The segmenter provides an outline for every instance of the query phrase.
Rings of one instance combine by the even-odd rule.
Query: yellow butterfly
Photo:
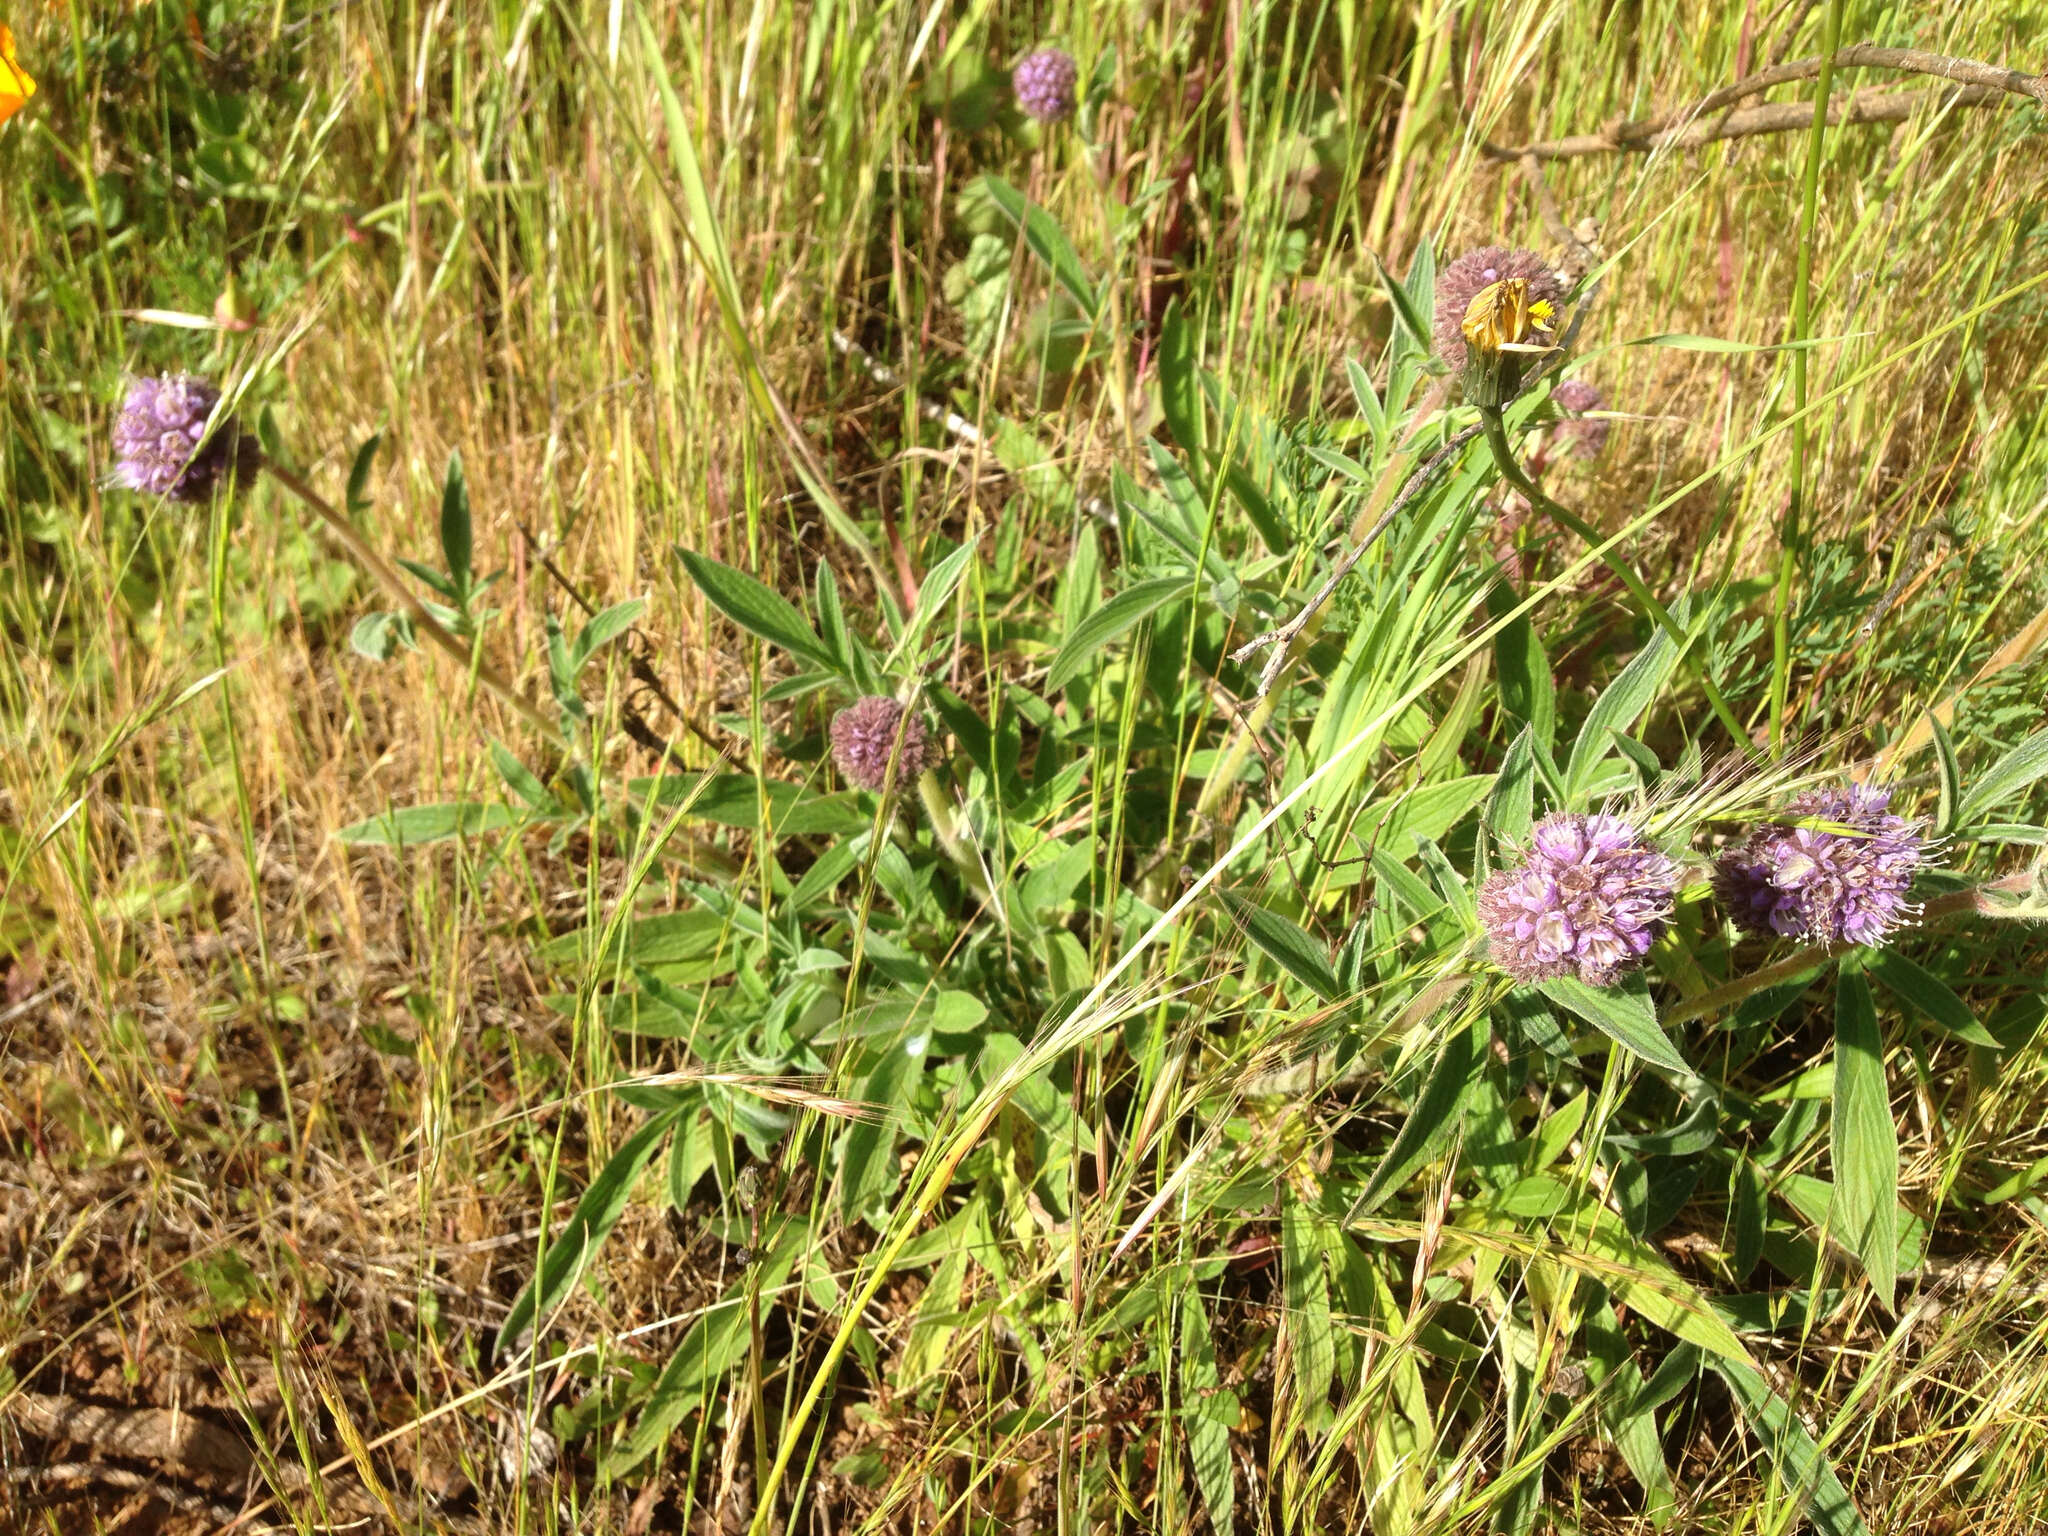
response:
[[[1540,352],[1550,350],[1549,338],[1555,334],[1556,309],[1550,301],[1543,299],[1530,300],[1528,280],[1521,278],[1505,278],[1488,285],[1472,298],[1460,326],[1469,346],[1482,353],[1519,352]]]
[[[0,23],[0,125],[4,123],[22,109],[37,90],[35,81],[22,69],[17,60],[13,35],[5,23]]]

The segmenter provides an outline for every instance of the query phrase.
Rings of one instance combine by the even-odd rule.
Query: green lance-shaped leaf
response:
[[[1362,1191],[1350,1214],[1352,1221],[1370,1213],[1406,1181],[1455,1130],[1461,1120],[1473,1085],[1478,1077],[1489,1034],[1486,1014],[1479,1010],[1469,1022],[1446,1040],[1444,1047],[1401,1131]]]
[[[745,630],[796,655],[831,669],[838,666],[833,654],[793,605],[753,576],[693,551],[677,548],[676,553],[690,576],[712,605]]]
[[[1871,1536],[1829,1460],[1795,1413],[1752,1365],[1729,1357],[1709,1355],[1703,1361],[1724,1379],[1742,1414],[1783,1481],[1805,1500],[1804,1514],[1821,1536]]]
[[[1166,577],[1139,582],[1086,614],[1069,634],[1055,658],[1045,684],[1045,693],[1056,693],[1079,675],[1086,662],[1095,652],[1176,598],[1186,597],[1191,590],[1191,577]]]
[[[1838,978],[1832,1140],[1836,1193],[1831,1217],[1836,1239],[1858,1258],[1887,1311],[1893,1306],[1898,1264],[1897,1196],[1898,1146],[1884,1066],[1882,1044],[1874,1003],[1865,976],[1846,965]]]
[[[1657,1022],[1654,1005],[1639,977],[1623,988],[1596,988],[1570,977],[1540,982],[1537,989],[1548,999],[1589,1023],[1649,1063],[1672,1072],[1691,1076],[1692,1069]]]
[[[1222,892],[1223,899],[1254,944],[1324,1002],[1336,1002],[1344,992],[1329,963],[1325,947],[1290,920],[1263,907],[1236,892]]]
[[[454,586],[458,605],[465,599],[471,588],[473,552],[473,528],[465,472],[459,451],[450,454],[445,475],[440,516],[440,535],[445,562]]]
[[[622,1215],[634,1183],[682,1111],[682,1105],[655,1116],[612,1154],[580,1199],[567,1224],[545,1251],[534,1278],[515,1300],[499,1332],[496,1347],[501,1353],[512,1347],[529,1329],[552,1314]]]

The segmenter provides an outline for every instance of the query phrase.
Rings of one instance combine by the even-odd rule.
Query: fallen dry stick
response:
[[[1700,118],[1667,128],[1644,123],[1622,124],[1606,132],[1580,135],[1516,148],[1484,147],[1489,157],[1501,160],[1559,160],[1615,151],[1645,152],[1693,148],[1712,142],[1804,129],[1813,123],[1814,103],[1801,101],[1744,108],[1710,119]],[[1864,90],[1829,102],[1827,121],[1831,126],[1903,122],[1922,110],[1985,105],[1997,99],[2001,92],[1990,86],[1962,85],[1942,92]]]
[[[1776,86],[1817,77],[1825,60],[1817,56],[1774,65],[1712,92],[1687,108],[1661,116],[1616,124],[1603,131],[1513,148],[1487,144],[1484,153],[1497,160],[1554,160],[1607,152],[1689,148],[1715,141],[1805,128],[1813,122],[1811,102],[1791,102],[1728,111],[1741,101]],[[1923,107],[1982,106],[2005,94],[2019,95],[2048,107],[2048,76],[2032,75],[2005,67],[1918,50],[1860,44],[1837,50],[1832,59],[1835,69],[1874,68],[1943,79],[1956,88],[1946,91],[1908,92],[1868,89],[1829,103],[1829,124],[1844,124],[1902,121]]]

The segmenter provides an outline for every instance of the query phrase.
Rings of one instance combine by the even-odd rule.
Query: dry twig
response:
[[[1604,152],[1682,149],[1717,141],[1810,127],[1814,116],[1812,102],[1776,103],[1737,109],[1736,104],[1775,86],[1817,77],[1824,61],[1818,56],[1770,66],[1718,89],[1685,109],[1656,117],[1615,124],[1602,131],[1517,147],[1483,146],[1488,157],[1505,161],[1566,159]],[[1836,68],[1877,68],[1944,79],[1953,89],[1927,92],[1868,89],[1830,103],[1828,120],[1831,125],[1904,121],[1923,107],[1982,106],[2005,94],[2022,96],[2048,107],[2048,76],[2032,75],[2005,67],[1918,50],[1861,44],[1838,50],[1832,60]]]

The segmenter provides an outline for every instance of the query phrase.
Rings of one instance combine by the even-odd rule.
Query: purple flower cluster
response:
[[[863,789],[879,792],[890,782],[892,759],[898,784],[915,777],[935,760],[935,747],[922,717],[891,698],[871,695],[836,713],[830,727],[831,755],[843,778]]]
[[[1058,122],[1071,114],[1076,104],[1075,90],[1078,79],[1078,65],[1070,54],[1056,47],[1046,47],[1034,51],[1017,64],[1012,74],[1012,85],[1019,107],[1029,116],[1042,123]]]
[[[1536,825],[1527,859],[1519,868],[1494,872],[1482,886],[1476,905],[1491,942],[1491,959],[1511,976],[1524,983],[1574,976],[1592,986],[1610,985],[1639,964],[1666,924],[1678,885],[1679,867],[1645,839],[1629,821],[1612,815],[1555,814]]]
[[[117,459],[112,478],[127,488],[185,503],[205,500],[231,468],[249,468],[250,451],[232,422],[225,422],[206,440],[206,426],[221,398],[218,388],[192,375],[169,375],[133,380],[111,433]]]
[[[1889,789],[1852,783],[1842,789],[1810,791],[1791,802],[1791,815],[1839,827],[1776,823],[1763,826],[1717,861],[1714,883],[1720,901],[1738,928],[1763,937],[1780,936],[1833,944],[1880,945],[1918,911],[1907,895],[1928,848],[1917,823],[1889,812]]]
[[[1467,361],[1467,348],[1462,327],[1469,305],[1482,290],[1503,279],[1518,278],[1528,281],[1530,301],[1546,301],[1555,306],[1562,302],[1563,290],[1552,268],[1537,254],[1529,250],[1487,246],[1463,254],[1437,274],[1433,334],[1437,355],[1455,371],[1463,371]]]

